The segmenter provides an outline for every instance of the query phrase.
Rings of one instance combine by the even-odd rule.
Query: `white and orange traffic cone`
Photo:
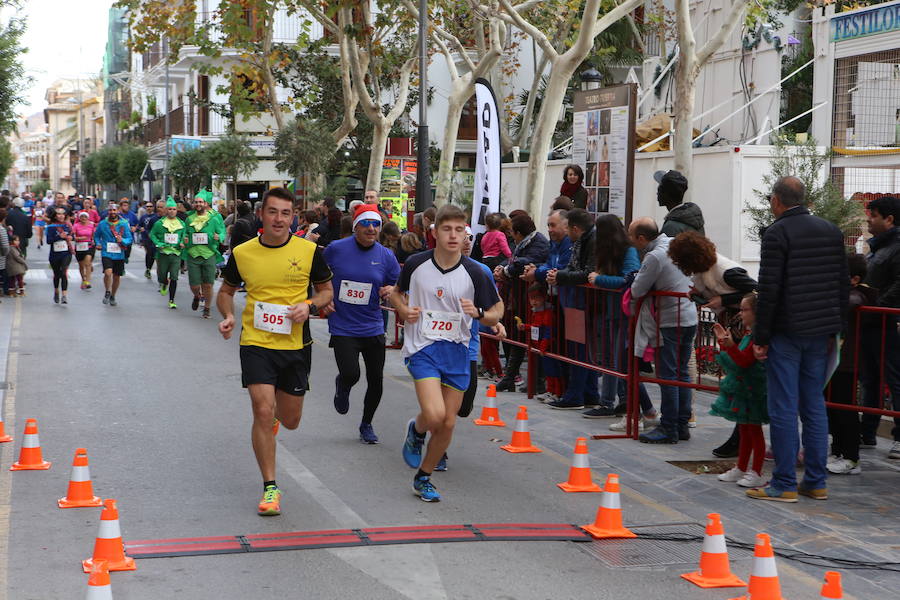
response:
[[[10,468],[11,471],[26,470],[46,470],[50,468],[51,463],[43,460],[38,433],[37,419],[27,419],[19,458]]]
[[[566,492],[602,492],[601,488],[592,480],[591,470],[589,462],[589,455],[586,438],[580,436],[576,441],[573,458],[572,466],[570,467],[568,481],[563,483],[557,483],[557,486]]]
[[[741,587],[748,585],[730,571],[729,560],[724,531],[719,514],[709,513],[699,565],[699,571],[684,574],[680,576],[702,588]]]
[[[824,582],[820,596],[822,600],[839,600],[844,598],[841,581],[841,573],[834,571],[827,571],[824,576]]]
[[[109,571],[128,571],[137,569],[134,559],[125,555],[124,544],[122,540],[117,507],[115,499],[106,499],[103,503],[104,509],[101,514],[99,531],[96,538],[92,557],[81,562],[85,573],[90,572],[94,563],[103,560],[107,562]]]
[[[510,444],[501,446],[501,449],[513,453],[533,453],[542,452],[542,450],[532,445],[528,425],[527,407],[520,404],[516,420],[515,430],[513,432]]]
[[[622,517],[622,512],[619,495],[619,476],[611,473],[607,476],[601,501],[594,523],[581,527],[595,538],[601,539],[606,538],[634,538],[638,536],[623,526]]]
[[[94,496],[90,474],[87,452],[85,448],[78,448],[75,452],[72,470],[66,496],[58,500],[59,508],[88,507],[96,507],[104,505],[100,497]]]
[[[773,551],[768,534],[762,533],[756,535],[756,542],[753,561],[747,594],[731,600],[784,600],[781,594],[779,580]]]
[[[92,565],[88,582],[88,587],[85,600],[112,600],[112,596],[109,572],[107,561],[103,560],[98,560]]]
[[[496,406],[496,385],[490,384],[487,389],[486,394],[486,403],[482,410],[480,418],[474,420],[475,424],[481,426],[492,426],[503,427],[507,424],[500,419],[498,409]]]
[[[0,443],[7,442],[12,442],[13,438],[5,432],[5,427],[3,419],[3,407],[1,402],[0,404]]]

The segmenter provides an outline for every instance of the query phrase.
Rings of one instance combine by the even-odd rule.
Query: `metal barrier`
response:
[[[697,368],[690,373],[691,381],[673,380],[659,377],[659,355],[653,377],[642,374],[640,368],[641,361],[631,350],[635,343],[637,318],[648,299],[657,308],[667,298],[674,300],[691,299],[686,293],[656,291],[636,300],[632,317],[625,317],[621,310],[621,300],[624,290],[607,289],[590,286],[561,286],[551,289],[550,301],[555,315],[551,338],[546,351],[537,346],[528,327],[533,315],[527,299],[527,286],[504,281],[497,285],[506,308],[501,321],[507,329],[507,338],[481,332],[481,338],[504,344],[509,349],[520,348],[524,353],[528,397],[533,398],[538,384],[538,360],[545,358],[590,372],[601,378],[610,377],[623,382],[627,409],[625,433],[595,434],[592,439],[638,438],[641,388],[645,383],[717,393],[722,372],[714,357],[720,350],[711,329],[717,318],[711,311],[698,307],[698,323],[691,350]],[[892,399],[900,397],[900,335],[897,331],[900,309],[865,306],[858,308],[851,318],[855,333],[851,350],[853,381],[862,384],[865,392],[860,403],[859,385],[854,385],[850,402],[834,402],[831,383],[825,390],[827,408],[895,418],[896,427],[900,427],[900,412],[895,400],[891,410],[886,408],[885,391],[890,389]],[[618,397],[620,383],[606,384],[601,381],[597,392]],[[404,324],[395,319],[393,342],[385,347],[398,349],[402,344],[399,333]],[[877,376],[869,367],[861,368],[861,360],[877,358]],[[681,339],[681,311],[679,311],[675,340]],[[877,354],[873,354],[871,344],[866,344],[874,335],[877,340]],[[384,310],[396,313],[392,307],[382,306]],[[661,336],[658,319],[655,334]]]

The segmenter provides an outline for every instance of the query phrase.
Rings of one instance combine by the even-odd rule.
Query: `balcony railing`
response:
[[[165,114],[146,123],[143,128],[144,133],[143,140],[146,145],[150,145],[162,140],[165,138]],[[184,122],[184,107],[178,107],[169,113],[169,131],[170,135],[185,135]]]

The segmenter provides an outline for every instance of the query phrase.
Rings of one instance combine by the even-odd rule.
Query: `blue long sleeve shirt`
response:
[[[546,262],[535,269],[535,278],[540,281],[546,281],[548,271],[555,269],[564,269],[569,263],[572,251],[573,241],[566,235],[561,241],[557,242],[550,240],[550,251]]]
[[[102,257],[114,260],[124,260],[125,256],[123,247],[131,245],[133,240],[129,224],[126,220],[120,219],[114,224],[110,223],[108,219],[103,219],[95,230],[94,237],[95,245],[100,248]],[[119,252],[110,252],[107,244],[119,243]],[[121,242],[117,242],[113,229],[117,230],[121,236]]]
[[[619,290],[625,283],[624,276],[636,271],[640,270],[641,265],[639,255],[635,247],[629,247],[625,253],[619,275],[600,275],[595,278],[594,287]]]

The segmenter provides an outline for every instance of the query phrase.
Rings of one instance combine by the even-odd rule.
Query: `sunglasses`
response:
[[[366,228],[370,227],[377,228],[381,226],[381,221],[373,219],[366,219],[358,222],[357,225]]]

